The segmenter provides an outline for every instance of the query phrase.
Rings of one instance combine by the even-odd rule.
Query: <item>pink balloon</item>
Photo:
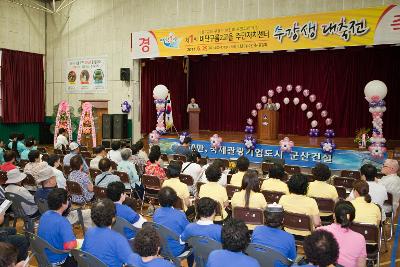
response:
[[[316,99],[316,98],[315,94],[311,94],[309,97],[310,102],[314,102]]]
[[[306,114],[307,118],[309,119],[313,116],[313,112],[312,111],[308,111]]]
[[[331,118],[327,118],[325,122],[327,126],[328,126],[332,124],[332,119]]]
[[[321,113],[321,117],[325,118],[326,116],[327,118],[328,112],[325,110],[323,110]]]
[[[275,102],[276,110],[279,110],[280,108],[280,103],[276,103]]]
[[[307,104],[303,103],[302,105],[301,103],[301,110],[304,111],[307,109]]]
[[[303,91],[303,94],[306,98],[308,96],[310,92],[308,91],[310,90],[306,89]]]
[[[250,118],[248,118],[247,121],[248,124],[251,125],[253,124],[253,120]]]
[[[295,105],[299,104],[299,97],[298,99],[297,97],[293,99],[294,106]]]
[[[318,122],[315,120],[314,119],[311,123],[311,127],[314,128],[318,125]]]
[[[291,84],[290,84],[286,86],[286,90],[289,92],[292,91],[293,88]]]
[[[273,97],[274,95],[274,91],[270,89],[269,91],[268,89],[268,95],[269,97]]]
[[[261,103],[257,103],[256,105],[256,109],[259,110],[262,108],[262,104]]]
[[[282,86],[277,86],[276,89],[276,91],[278,94],[282,92]]]
[[[267,97],[266,96],[262,96],[261,99],[262,103],[264,103],[264,105],[267,101]]]
[[[285,97],[283,100],[284,104],[287,104],[285,105],[289,104],[290,101],[289,98]]]
[[[251,113],[252,116],[255,117],[257,116],[257,110],[252,110]]]
[[[322,108],[322,103],[321,102],[317,102],[316,105],[316,109],[319,110]]]
[[[297,93],[301,92],[302,88],[302,86],[301,85],[297,85],[295,88],[295,89]]]

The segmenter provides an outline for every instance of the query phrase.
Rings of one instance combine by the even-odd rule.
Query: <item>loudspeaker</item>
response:
[[[130,81],[130,68],[121,68],[120,71],[120,80],[123,81]]]
[[[113,132],[112,139],[126,139],[128,134],[128,114],[113,114]]]
[[[46,123],[40,123],[39,128],[39,144],[53,144],[53,134],[51,134],[50,129],[50,124]]]
[[[113,119],[111,114],[103,114],[102,117],[102,139],[112,139],[113,125]]]

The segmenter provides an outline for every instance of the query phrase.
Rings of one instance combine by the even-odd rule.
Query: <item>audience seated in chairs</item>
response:
[[[334,186],[327,183],[331,176],[331,172],[328,166],[324,164],[320,163],[317,163],[313,169],[312,167],[312,175],[315,177],[316,181],[310,182],[309,185],[308,189],[307,196],[312,197],[321,198],[325,198],[334,200],[336,202],[338,198],[338,194],[336,189]]]
[[[19,262],[24,260],[26,259],[28,255],[29,243],[25,236],[17,234],[17,232],[15,228],[9,227],[5,227],[1,226],[0,228],[0,244],[4,245],[4,247],[0,245],[0,254],[6,251],[3,251],[4,249],[9,248],[8,245],[12,245],[15,246],[15,260]],[[0,214],[0,225],[4,224],[4,214]],[[1,259],[0,261],[0,266],[5,266],[1,264]],[[5,242],[7,246],[4,244]],[[8,256],[11,257],[11,255]]]
[[[161,156],[161,152],[157,150],[154,150],[150,152],[149,157],[149,161],[146,166],[145,169],[145,174],[149,175],[153,175],[158,177],[161,181],[164,181],[166,179],[166,175],[164,170],[160,165],[161,161],[162,163]],[[155,147],[154,145],[152,148]]]
[[[188,162],[183,163],[182,168],[182,174],[190,175],[193,179],[193,186],[191,186],[189,190],[194,195],[198,194],[197,193],[196,186],[197,182],[200,180],[202,173],[203,175],[203,170],[201,166],[198,164],[198,160],[202,157],[198,151],[192,151],[189,157],[188,158]]]
[[[112,182],[119,181],[120,181],[120,177],[112,173],[112,168],[110,159],[106,158],[104,158],[99,161],[99,169],[103,172],[95,177],[94,185],[99,186],[97,187],[107,188],[108,184]]]
[[[182,145],[176,147],[175,151],[173,151],[177,154],[186,156],[187,159],[191,154],[190,143],[192,142],[192,138],[188,136],[186,136],[183,141],[182,144]]]
[[[207,168],[205,172],[208,182],[200,187],[199,198],[208,197],[216,201],[221,206],[222,210],[222,216],[216,216],[215,221],[221,221],[227,218],[229,214],[224,209],[229,206],[228,196],[225,187],[221,186],[218,182],[221,177],[221,168],[216,165],[212,164]]]
[[[137,145],[138,153],[138,157],[139,157],[145,161],[146,163],[149,159],[147,154],[144,150],[144,145],[143,140],[140,140],[135,143],[136,147]]]
[[[229,170],[227,169],[225,169],[225,166],[224,162],[220,159],[216,159],[211,163],[213,164],[207,164],[202,167],[203,169],[203,174],[200,179],[199,182],[206,183],[208,182],[205,172],[209,166],[213,165],[220,169],[221,171],[221,176],[218,182],[221,186],[226,187],[226,186],[228,183],[228,176]]]
[[[329,232],[322,230],[313,232],[310,236],[306,237],[303,243],[304,250],[306,257],[306,262],[310,264],[305,266],[314,267],[320,266],[331,267],[339,266],[344,267],[336,263],[339,256],[339,247],[337,242],[334,236]],[[302,265],[294,264],[293,267],[297,267]]]
[[[296,250],[295,239],[291,234],[281,230],[283,223],[284,214],[283,209],[281,205],[274,204],[270,204],[264,212],[266,226],[257,226],[254,230],[251,238],[251,242],[257,244],[266,246],[271,248],[277,251],[287,258],[293,261],[295,260],[297,255]],[[276,262],[275,266],[286,266]]]
[[[353,185],[353,192],[355,199],[351,201],[355,209],[355,217],[354,222],[372,224],[376,225],[380,225],[381,219],[382,217],[380,209],[377,204],[371,202],[371,197],[369,194],[369,184],[362,180],[356,180]]]
[[[231,185],[239,187],[242,186],[242,180],[244,175],[248,169],[250,163],[247,157],[243,156],[239,157],[237,160],[236,168],[237,166],[238,172],[234,174],[233,173],[230,183]]]
[[[39,222],[38,235],[40,237],[46,241],[55,248],[61,250],[70,250],[77,247],[77,242],[72,226],[66,218],[61,215],[68,209],[68,202],[67,191],[64,189],[58,188],[51,191],[48,196],[48,202],[49,210],[42,215]],[[48,259],[52,264],[66,267],[73,266],[78,266],[73,257],[67,253],[63,254],[56,254],[47,250],[46,252]]]
[[[159,153],[161,158],[161,149],[159,145],[152,145],[150,149],[150,150],[149,154],[153,152]],[[158,161],[161,168],[162,168],[166,167],[164,165],[164,161],[161,159]]]
[[[4,163],[0,166],[0,170],[3,171],[7,172],[16,168],[15,164],[16,160],[16,156],[15,152],[11,150],[8,150],[4,152],[4,159],[5,163]]]
[[[138,142],[131,146],[132,153],[132,157],[130,159],[131,162],[136,166],[138,171],[138,175],[140,176],[144,174],[144,170],[147,162],[148,161],[148,157],[146,153],[140,149],[144,148],[143,147],[143,143],[141,141],[138,141]],[[142,151],[145,155],[145,158],[140,156],[140,152]],[[140,142],[141,142],[141,145],[137,144]]]
[[[196,210],[197,216],[199,220],[186,226],[183,232],[180,237],[183,242],[187,242],[191,237],[196,236],[203,236],[208,237],[212,239],[221,243],[221,229],[222,229],[221,225],[215,224],[213,222],[216,214],[217,208],[218,203],[212,199],[207,197],[203,197],[197,202],[196,206]]]
[[[83,165],[82,171],[86,173],[90,172],[89,171],[89,168],[86,162],[83,157],[80,153],[80,149],[79,145],[75,142],[71,142],[69,146],[70,150],[70,153],[66,155],[65,156],[63,160],[63,166],[70,166],[71,164],[71,159],[75,156],[77,155],[82,159]]]
[[[187,209],[191,204],[189,198],[190,194],[188,188],[188,186],[180,181],[179,176],[181,172],[181,165],[177,162],[172,162],[168,165],[167,170],[167,175],[168,179],[163,182],[162,187],[166,187],[167,186],[173,188],[176,193],[178,197],[182,200],[184,205],[183,210],[186,211]]]
[[[35,203],[34,201],[34,197],[26,188],[22,186],[22,181],[27,177],[25,173],[21,173],[18,169],[14,169],[7,172],[7,179],[5,183],[7,186],[5,190],[7,192],[13,193],[18,195],[30,202]],[[29,217],[34,218],[40,215],[40,214],[36,205],[27,205],[23,203],[22,202],[22,207],[24,211]]]
[[[107,189],[107,197],[113,201],[115,205],[116,216],[120,217],[126,220],[130,223],[137,228],[142,228],[142,224],[146,221],[143,217],[135,212],[132,208],[122,203],[126,200],[125,187],[122,182],[116,181],[108,184]],[[129,239],[135,238],[135,232],[129,229],[124,229],[125,236]]]
[[[265,190],[270,191],[281,192],[287,195],[289,194],[289,190],[287,185],[285,182],[285,172],[283,166],[280,164],[273,164],[273,166],[269,169],[269,173],[268,177],[270,177],[262,183],[261,190],[263,191]]]
[[[308,187],[308,181],[306,176],[302,174],[294,174],[288,182],[288,186],[290,194],[289,195],[285,195],[280,198],[279,204],[282,205],[285,211],[289,212],[302,214],[310,216],[314,227],[320,226],[321,222],[319,214],[319,210],[317,204],[315,200],[311,198],[306,196],[307,191]],[[311,233],[308,231],[300,231],[293,229],[284,229],[292,234],[302,236],[306,236]]]
[[[58,131],[58,134],[55,146],[53,147],[56,149],[63,150],[68,147],[69,144],[68,139],[68,133],[64,128],[60,128]]]
[[[258,267],[260,266],[257,260],[248,256],[243,253],[246,249],[249,243],[250,239],[248,229],[245,223],[241,221],[233,219],[228,219],[222,227],[222,242],[223,250],[215,250],[211,252],[208,258],[207,267],[214,267],[235,266]]]
[[[160,255],[160,237],[156,231],[153,227],[146,227],[139,231],[134,241],[134,247],[135,251],[138,255],[135,254],[135,257],[132,264],[136,267],[172,267],[176,266],[169,261],[163,259]]]
[[[32,138],[27,138],[25,141],[25,150],[21,152],[20,157],[21,160],[28,160],[28,154],[33,150],[37,150],[37,148],[34,144],[34,139]]]
[[[385,186],[379,183],[377,177],[377,171],[376,167],[370,164],[365,164],[360,168],[361,178],[362,180],[366,180],[369,186],[369,194],[371,197],[371,201],[376,204],[377,204],[382,208],[384,207],[384,203],[388,198],[387,192]],[[386,217],[383,212],[382,214],[383,218],[381,219],[384,221]]]
[[[382,172],[385,176],[382,177],[379,181],[379,183],[385,187],[388,193],[391,193],[393,197],[393,204],[392,202],[394,212],[396,213],[399,206],[400,196],[400,178],[397,174],[399,170],[399,164],[397,160],[393,159],[387,159],[384,163],[382,170]]]
[[[56,178],[57,186],[59,188],[66,188],[66,180],[64,174],[61,170],[57,169],[61,166],[61,160],[60,156],[56,154],[52,154],[47,161],[48,165],[50,165],[52,168]]]
[[[247,170],[244,175],[242,180],[241,187],[241,191],[234,193],[233,198],[232,196],[231,203],[232,207],[242,207],[260,209],[265,209],[267,205],[266,201],[262,193],[260,193],[260,184],[258,176],[258,172],[255,170]]]
[[[347,267],[359,267],[366,266],[366,256],[367,258],[366,242],[364,236],[350,229],[351,224],[355,217],[355,209],[351,202],[345,201],[339,201],[335,207],[335,215],[334,213],[335,222],[331,225],[319,227],[318,230],[324,230],[329,232],[333,234],[338,243],[339,247],[339,257],[337,263]]]
[[[118,164],[122,159],[121,156],[121,142],[119,141],[113,141],[111,145],[111,150],[108,152],[107,157],[108,158]]]
[[[181,235],[186,227],[189,223],[184,212],[173,208],[173,204],[174,205],[178,199],[177,193],[170,187],[164,187],[158,192],[158,197],[161,207],[156,210],[153,217],[154,222],[168,228],[179,236]],[[175,240],[171,238],[167,242],[174,256],[177,257],[186,250],[186,246]],[[192,256],[187,260],[193,262]],[[191,266],[191,264],[188,265]]]
[[[126,237],[117,232],[112,230],[111,227],[115,219],[116,213],[115,204],[109,199],[105,198],[99,200],[92,205],[91,212],[92,221],[96,226],[89,229],[85,235],[82,250],[91,254],[103,262],[108,266],[121,266],[127,264],[134,265],[136,257],[131,248]]]
[[[93,190],[93,186],[87,173],[83,172],[83,167],[84,161],[83,161],[81,156],[80,155],[76,155],[71,158],[71,165],[70,165],[72,170],[70,174],[69,175],[69,179],[67,180],[79,183],[81,187],[83,192],[83,196],[76,195],[72,194],[72,200],[74,203],[83,204],[92,200],[94,196]]]
[[[99,169],[99,161],[107,156],[107,154],[104,146],[101,145],[94,148],[94,152],[96,155],[90,162],[90,168],[97,169]]]
[[[40,152],[37,150],[33,150],[28,153],[29,163],[26,164],[24,168],[24,172],[33,176],[33,178],[34,178],[36,182],[38,178],[38,172],[45,167],[48,166],[47,162],[42,161]],[[35,186],[26,186],[27,189],[31,191],[36,191],[37,187]]]
[[[21,153],[26,149],[26,148],[23,141],[25,138],[24,134],[20,133],[12,133],[10,136],[10,141],[8,144],[8,148],[13,151],[15,152],[17,158],[19,158]]]
[[[118,167],[117,168],[118,171],[126,172],[128,174],[130,182],[129,188],[135,189],[141,199],[143,198],[143,195],[144,189],[140,181],[140,178],[138,174],[135,166],[131,161],[132,154],[132,150],[129,148],[125,148],[120,151],[122,152],[121,153],[122,161],[118,163]]]
[[[4,242],[0,242],[0,266],[9,267],[24,267],[26,262],[22,260],[24,259],[19,259],[18,254],[18,250],[16,246],[12,244]]]

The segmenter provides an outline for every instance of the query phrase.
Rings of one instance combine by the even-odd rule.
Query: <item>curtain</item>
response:
[[[277,52],[270,54],[263,54],[257,53],[246,55],[240,55],[197,57],[191,58],[190,62],[189,97],[195,97],[202,111],[200,118],[200,129],[205,130],[232,131],[244,131],[247,118],[251,117],[251,112],[257,102],[261,102],[260,97],[267,94],[268,89],[274,89],[275,93],[272,101],[281,103],[279,133],[290,134],[307,135],[310,128],[310,124],[313,119],[318,120],[318,127],[322,133],[328,128],[334,129],[338,137],[354,137],[356,129],[364,127],[372,128],[372,118],[368,110],[368,103],[364,98],[364,87],[370,81],[376,79],[385,82],[388,88],[388,93],[385,99],[388,108],[383,117],[384,123],[383,131],[386,138],[400,139],[400,106],[398,102],[400,98],[400,63],[400,47],[380,46],[372,48],[359,47],[334,50],[283,52]],[[297,93],[294,88],[297,84],[302,85],[304,89],[309,89],[311,94],[315,94],[317,99],[313,104],[301,93]],[[320,114],[323,109],[328,111],[328,117],[333,119],[333,124],[327,128],[325,120]],[[308,109],[314,113],[311,119],[306,119],[306,113],[299,108],[302,103],[308,104]],[[301,101],[296,107],[292,101],[294,97],[298,97]],[[315,108],[316,102],[320,102],[324,105],[320,111]],[[293,84],[292,92],[286,92],[286,84]],[[288,105],[283,104],[283,97],[289,97],[291,101]],[[282,93],[277,94],[275,89],[280,84],[283,88]],[[258,120],[254,117],[254,127]]]
[[[3,123],[18,123],[39,122],[43,122],[45,114],[44,77],[43,55],[4,49],[2,52],[2,65],[1,69],[2,89]]]
[[[172,108],[174,124],[178,131],[188,128],[188,116],[186,112],[187,100],[187,77],[184,68],[184,58],[176,58],[172,59],[141,60],[141,133],[149,133],[156,128],[156,113],[153,95],[153,89],[156,85],[161,84],[165,85],[169,89],[171,96]]]

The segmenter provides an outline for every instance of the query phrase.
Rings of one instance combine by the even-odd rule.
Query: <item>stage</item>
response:
[[[361,149],[354,143],[352,138],[333,138],[337,148],[331,153],[326,153],[320,148],[320,143],[326,139],[325,137],[314,137],[294,135],[279,135],[277,140],[258,140],[254,150],[247,149],[243,144],[244,132],[229,132],[201,131],[196,135],[191,133],[192,141],[192,149],[196,149],[204,158],[217,158],[236,159],[243,155],[249,158],[252,163],[261,163],[265,157],[272,157],[284,159],[286,164],[308,168],[313,167],[318,161],[326,164],[333,170],[358,170],[363,164],[368,163],[374,164],[380,169],[383,163],[384,159],[373,158],[367,149]],[[170,133],[160,137],[159,144],[163,153],[170,154],[174,154],[175,147],[179,145],[179,135]],[[285,137],[289,137],[295,144],[291,152],[282,152],[280,148],[279,141]],[[217,133],[222,139],[221,147],[217,148],[211,147],[210,141],[210,137]],[[384,158],[387,158],[387,153]]]

